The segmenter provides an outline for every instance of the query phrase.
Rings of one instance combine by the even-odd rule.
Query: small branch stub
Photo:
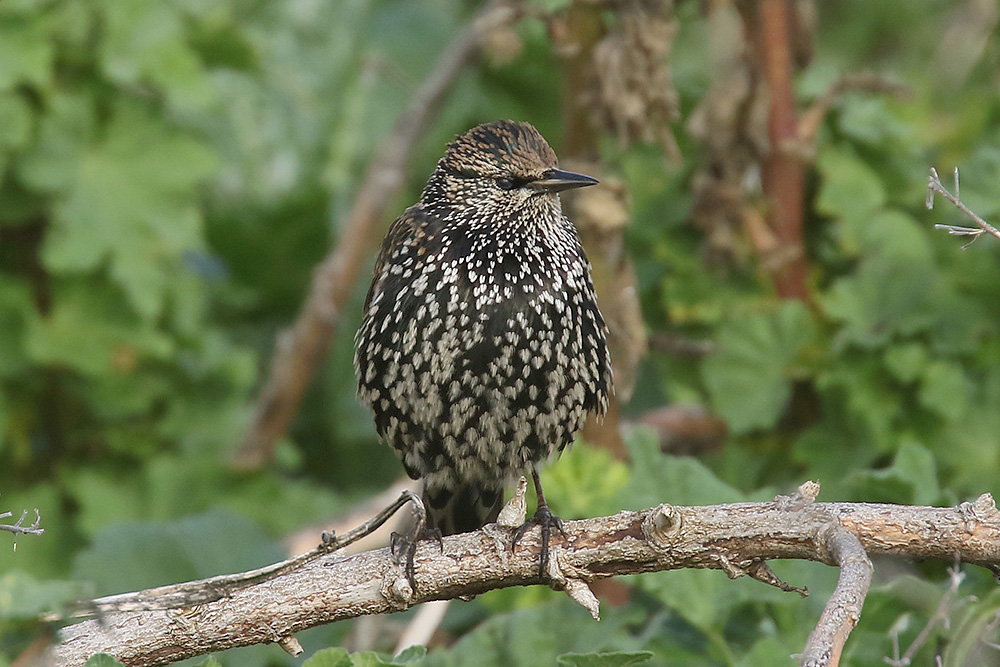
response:
[[[795,511],[803,509],[806,506],[815,502],[820,492],[820,483],[813,481],[807,481],[800,485],[793,494],[787,495],[780,495],[775,497],[775,502],[779,509],[790,511]]]
[[[505,528],[516,529],[525,522],[527,509],[526,496],[527,482],[526,477],[522,475],[519,480],[513,497],[504,505],[500,512],[496,521],[496,524]]]
[[[989,521],[994,519],[998,513],[998,510],[993,496],[989,493],[984,493],[972,502],[964,502],[960,504],[959,510],[970,517],[980,521]]]
[[[650,544],[659,549],[669,549],[670,543],[681,531],[681,517],[677,509],[668,504],[661,504],[650,513],[643,522],[642,528],[644,536]]]
[[[568,579],[565,584],[565,592],[576,602],[588,610],[595,621],[600,621],[599,600],[587,583],[579,579]]]
[[[805,598],[809,595],[807,588],[794,586],[784,581],[778,577],[764,560],[759,560],[753,562],[746,570],[746,574],[752,578],[763,583],[773,586],[785,592],[793,592],[799,594],[800,597]]]
[[[397,577],[397,573],[390,571],[389,576],[394,577],[391,583],[388,587],[387,599],[397,608],[401,610],[406,609],[413,598],[414,593],[413,589],[407,579],[400,572]]]
[[[293,636],[287,636],[278,640],[277,645],[286,652],[294,657],[297,657],[305,651],[297,639]]]

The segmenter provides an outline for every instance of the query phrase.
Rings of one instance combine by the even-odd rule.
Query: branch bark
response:
[[[369,169],[338,244],[316,269],[309,295],[294,326],[279,334],[268,377],[258,397],[251,423],[233,460],[238,467],[253,469],[270,460],[276,441],[286,432],[314,370],[319,364],[341,319],[342,311],[356,284],[374,238],[377,226],[404,182],[404,170],[411,152],[460,72],[478,52],[484,38],[490,31],[513,22],[520,17],[522,11],[501,2],[489,2],[448,45],[406,109],[399,116],[392,132],[386,137]]]
[[[743,503],[698,507],[662,505],[642,511],[624,511],[612,516],[566,522],[566,538],[555,537],[551,550],[550,585],[566,592],[596,614],[596,601],[588,586],[593,581],[611,576],[686,568],[723,569],[731,578],[746,575],[787,590],[799,590],[779,580],[765,564],[772,559],[807,559],[841,567],[840,581],[799,661],[805,665],[834,665],[858,616],[871,578],[870,554],[891,554],[965,562],[995,569],[1000,565],[1000,512],[989,494],[954,508],[812,502],[819,486],[806,484],[794,495],[766,503]],[[415,594],[386,548],[352,555],[329,554],[275,578],[231,593],[213,602],[176,609],[107,613],[100,618],[65,627],[50,657],[58,666],[80,666],[95,652],[108,652],[127,665],[157,665],[234,647],[269,642],[293,645],[293,633],[321,624],[365,615],[398,611],[426,601],[470,596],[509,586],[539,584],[537,532],[531,532],[510,552],[510,529],[493,524],[473,533],[445,537],[440,547],[431,539],[420,544],[417,556]]]

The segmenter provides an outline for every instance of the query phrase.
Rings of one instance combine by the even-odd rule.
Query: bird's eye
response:
[[[515,184],[513,179],[507,176],[503,176],[496,179],[496,183],[499,188],[503,190],[512,190]]]

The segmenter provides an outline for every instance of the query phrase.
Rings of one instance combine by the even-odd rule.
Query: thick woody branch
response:
[[[515,21],[520,15],[518,9],[499,2],[490,2],[480,11],[465,29],[458,33],[439,58],[429,76],[415,93],[409,105],[400,115],[391,133],[385,138],[367,173],[338,244],[316,269],[309,295],[293,327],[279,334],[268,377],[258,397],[251,423],[235,456],[236,466],[254,469],[270,459],[275,443],[286,432],[314,370],[319,366],[342,316],[341,312],[356,284],[374,238],[376,229],[404,182],[406,164],[412,151],[459,74],[478,52],[483,40],[491,31]]]
[[[685,568],[723,569],[730,577],[745,575],[791,590],[765,566],[770,559],[807,559],[841,567],[840,584],[802,655],[803,665],[835,665],[844,641],[858,617],[872,568],[865,554],[892,554],[966,562],[995,568],[1000,562],[1000,514],[989,494],[953,509],[875,504],[813,503],[805,485],[798,495],[768,503],[742,503],[701,507],[661,506],[647,510],[566,523],[567,538],[553,537],[550,579],[594,612],[596,601],[587,584],[603,577]],[[309,627],[365,615],[396,611],[431,600],[471,596],[502,587],[539,584],[537,531],[530,532],[511,553],[509,528],[493,525],[479,531],[445,538],[440,547],[432,540],[420,543],[417,556],[415,595],[386,548],[352,555],[328,554],[270,580],[238,590],[213,602],[177,609],[112,613],[65,628],[52,656],[55,665],[82,665],[91,654],[107,651],[127,665],[157,665],[228,648],[272,641],[294,646],[291,636]]]
[[[833,526],[824,539],[826,549],[840,568],[840,575],[834,592],[828,601],[817,625],[809,637],[804,651],[800,658],[800,665],[807,667],[837,664],[850,632],[857,624],[871,582],[873,567],[861,543],[856,536],[840,526]]]

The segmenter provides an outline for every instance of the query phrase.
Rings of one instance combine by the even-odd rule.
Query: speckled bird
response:
[[[378,435],[394,449],[411,478],[423,480],[428,527],[449,534],[473,530],[497,519],[505,487],[530,469],[538,497],[538,511],[515,536],[515,542],[530,525],[542,524],[541,568],[544,574],[550,527],[562,528],[545,503],[535,465],[556,456],[572,442],[590,413],[605,414],[612,377],[604,320],[597,306],[590,265],[575,228],[562,211],[558,192],[597,183],[595,178],[558,169],[557,156],[537,130],[526,122],[498,121],[477,126],[450,144],[416,203],[392,224],[380,250],[356,340],[355,366],[361,400],[371,408]]]

